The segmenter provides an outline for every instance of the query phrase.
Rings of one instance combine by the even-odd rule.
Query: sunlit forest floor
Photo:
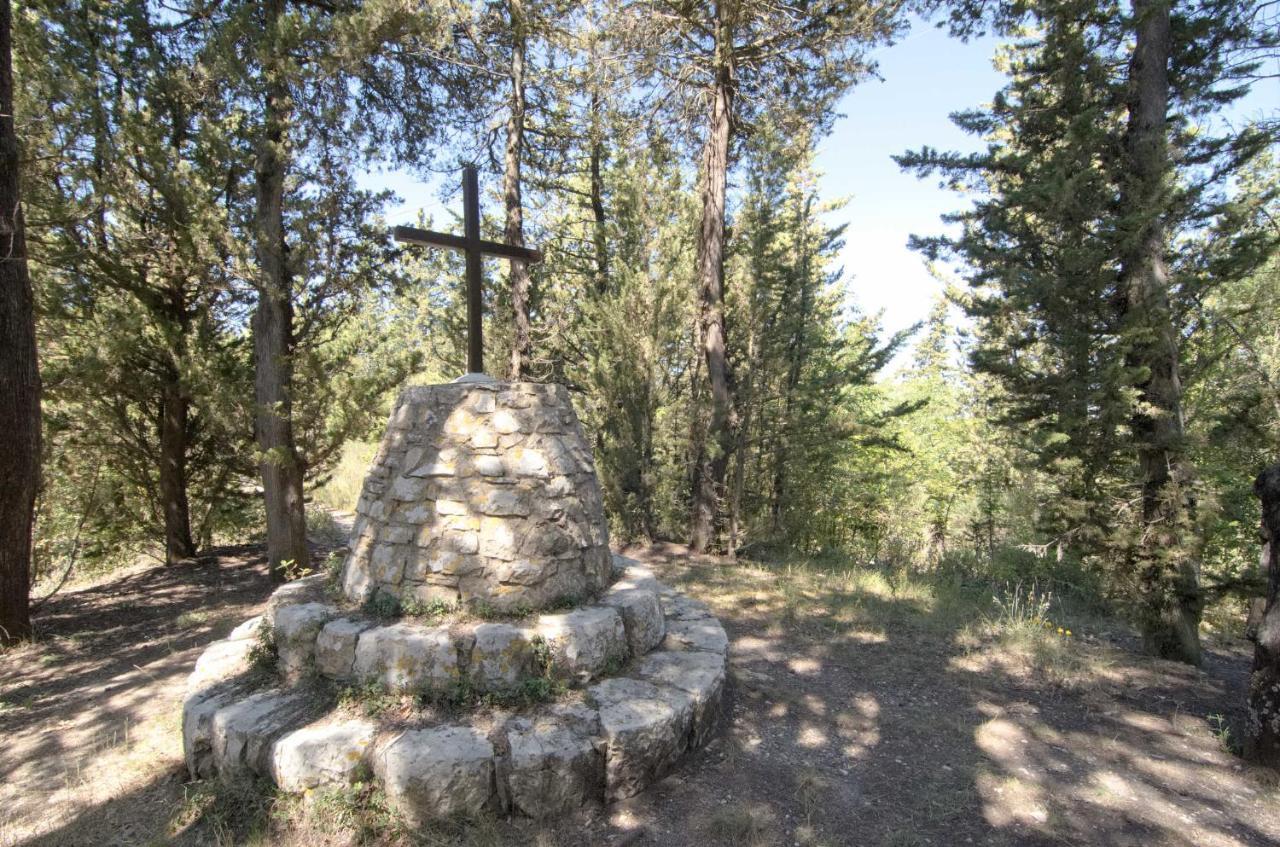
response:
[[[551,824],[491,818],[410,834],[356,791],[303,805],[258,785],[220,787],[188,783],[182,761],[178,700],[200,648],[257,610],[271,591],[259,548],[213,550],[193,567],[147,569],[58,595],[40,611],[38,640],[0,657],[0,845],[264,844],[593,845],[957,845],[1072,844],[1263,845],[1280,843],[1280,790],[1273,772],[1252,770],[1234,755],[1250,658],[1244,642],[1213,642],[1202,671],[1145,658],[1118,621],[1061,613],[1058,621],[999,613],[987,591],[847,565],[765,565],[690,558],[678,546],[627,550],[714,607],[732,636],[729,720],[711,746],[643,796]]]

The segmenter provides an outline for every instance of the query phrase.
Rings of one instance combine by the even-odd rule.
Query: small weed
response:
[[[770,842],[769,831],[772,821],[772,815],[765,809],[744,804],[734,804],[725,806],[712,813],[707,822],[708,833],[720,843],[731,845],[753,847],[762,847]]]
[[[342,709],[359,712],[367,717],[377,718],[400,705],[401,697],[377,680],[361,684],[346,686],[340,689],[338,695],[338,706]]]
[[[345,557],[340,553],[335,551],[328,554],[322,566],[325,576],[326,590],[329,595],[336,597],[341,594],[342,573]]]
[[[278,665],[278,653],[272,629],[263,621],[258,627],[255,638],[255,642],[248,655],[250,674],[263,680],[272,677],[276,674]]]
[[[379,620],[390,620],[399,618],[403,612],[401,600],[396,596],[380,590],[369,596],[364,605],[363,610],[366,615]]]
[[[451,712],[469,712],[481,708],[519,710],[556,700],[568,690],[563,682],[543,676],[527,676],[509,688],[493,691],[481,691],[467,678],[459,678],[449,685],[424,687],[417,695],[419,706],[442,708]]]
[[[277,798],[274,786],[263,780],[240,778],[205,781],[184,787],[184,799],[169,821],[168,829],[170,838],[189,833],[202,832],[197,843],[212,844],[221,847],[255,842],[264,839]]]
[[[1207,716],[1211,731],[1223,751],[1233,756],[1242,756],[1242,745],[1234,736],[1226,716],[1220,713],[1215,713]]]
[[[404,616],[431,621],[442,619],[451,615],[459,610],[459,605],[455,602],[451,602],[441,599],[422,601],[415,598],[405,598],[400,601],[401,612]]]

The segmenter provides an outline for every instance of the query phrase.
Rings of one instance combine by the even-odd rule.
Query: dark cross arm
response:
[[[400,242],[426,244],[464,252],[474,249],[481,253],[525,262],[531,264],[542,262],[543,256],[540,250],[484,240],[473,242],[466,237],[405,226],[396,226],[394,230],[394,239]]]

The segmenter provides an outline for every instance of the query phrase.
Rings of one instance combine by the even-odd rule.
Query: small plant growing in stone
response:
[[[372,718],[376,718],[399,705],[399,698],[380,681],[372,681],[366,683],[347,686],[340,689],[338,695],[339,708],[358,712]]]
[[[377,591],[366,600],[363,609],[366,615],[381,620],[392,620],[400,617],[403,612],[402,603],[398,597],[383,591]]]
[[[403,598],[401,602],[401,611],[404,616],[428,620],[438,620],[449,616],[458,610],[458,604],[442,599],[436,599],[428,601],[424,601],[413,598]]]
[[[341,581],[344,556],[335,550],[326,557],[323,567],[325,578],[326,592],[333,597],[341,595]]]
[[[540,635],[535,635],[530,641],[530,647],[533,666],[540,676],[547,678],[551,677],[553,658],[549,643]]]
[[[250,670],[250,675],[264,681],[267,678],[275,675],[277,671],[278,653],[272,629],[264,621],[258,625],[255,641],[248,654],[248,662]]]

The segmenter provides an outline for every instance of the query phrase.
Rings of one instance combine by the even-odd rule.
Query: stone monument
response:
[[[495,381],[474,372],[452,384],[407,388],[398,399],[364,485],[348,551],[339,572],[314,574],[285,584],[272,595],[263,612],[204,650],[190,678],[183,706],[183,740],[187,767],[193,778],[258,774],[288,793],[335,788],[372,778],[410,822],[488,811],[543,817],[632,795],[669,772],[687,754],[705,743],[718,724],[728,645],[726,633],[705,605],[677,593],[640,564],[612,554],[594,462],[569,397],[562,386]],[[370,717],[352,704],[371,689],[400,699],[393,717]],[[478,250],[485,245],[468,224],[468,239],[410,231],[415,239]]]

